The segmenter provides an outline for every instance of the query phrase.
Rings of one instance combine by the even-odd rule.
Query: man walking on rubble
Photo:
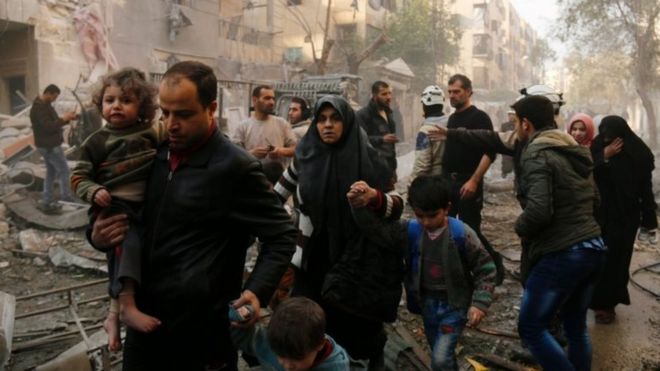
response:
[[[142,284],[135,292],[136,301],[144,312],[161,320],[162,324],[156,331],[147,334],[128,329],[124,350],[124,370],[164,369],[171,370],[236,370],[236,357],[229,335],[228,305],[233,298],[235,308],[249,303],[254,311],[248,326],[257,321],[262,303],[267,303],[288,265],[294,250],[295,231],[290,218],[269,186],[257,160],[225,138],[216,128],[213,119],[217,104],[216,96],[217,80],[210,67],[200,63],[188,61],[173,65],[165,74],[160,86],[159,95],[163,119],[170,139],[158,150],[149,179],[145,198],[142,273]],[[90,236],[94,246],[114,246],[123,239],[126,231],[125,215],[107,217],[100,215],[94,223]],[[255,269],[241,291],[245,255],[251,236],[257,236],[262,244]]]
[[[290,125],[283,118],[273,115],[275,107],[275,93],[272,87],[265,85],[259,85],[252,90],[252,104],[254,108],[253,116],[243,121],[235,130],[232,136],[232,141],[244,148],[259,159],[262,163],[276,161],[281,163],[283,168],[287,166],[294,153],[297,140]]]
[[[392,89],[385,81],[377,81],[372,84],[372,97],[366,106],[356,112],[356,115],[367,134],[371,144],[381,155],[385,159],[393,177],[397,168],[396,150],[395,145],[399,140],[396,134],[396,123],[390,105],[392,101]]]
[[[61,91],[55,84],[49,84],[41,95],[35,98],[30,111],[30,117],[36,148],[43,158],[46,168],[46,178],[44,182],[42,198],[37,207],[46,213],[55,212],[60,208],[53,195],[53,188],[55,180],[59,183],[60,199],[64,201],[73,201],[72,195],[69,184],[69,168],[61,146],[63,142],[63,127],[77,116],[74,112],[68,112],[60,117],[51,105],[57,99]]]

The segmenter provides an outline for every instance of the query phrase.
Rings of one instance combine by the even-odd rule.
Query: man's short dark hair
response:
[[[450,195],[450,187],[448,181],[438,175],[419,175],[412,183],[408,191],[408,201],[412,208],[424,211],[435,211],[439,209],[443,209],[449,207]]]
[[[199,102],[205,108],[209,106],[212,102],[217,100],[217,79],[211,67],[199,62],[193,61],[184,61],[175,64],[166,71],[162,79],[165,80],[171,78],[183,77],[191,81],[196,86]]]
[[[272,350],[277,356],[287,358],[299,360],[303,358],[316,349],[324,342],[325,338],[326,320],[324,311],[318,304],[308,298],[300,297],[293,297],[282,302],[272,316],[268,328],[268,341]]]
[[[61,92],[60,88],[56,85],[54,84],[50,84],[44,89],[43,93],[46,94],[54,94],[59,95]]]
[[[381,88],[389,88],[390,86],[386,82],[379,80],[377,81],[375,81],[372,85],[371,91],[373,96],[377,95],[379,92]]]
[[[259,98],[262,90],[274,90],[272,86],[266,85],[259,85],[255,87],[252,92],[252,97],[257,98]]]
[[[300,105],[302,116],[302,120],[304,120],[308,119],[311,115],[311,109],[306,99],[300,97],[295,96],[291,98],[291,103],[296,103]]]
[[[550,127],[554,127],[555,123],[554,118],[554,108],[552,102],[544,96],[536,95],[531,95],[521,99],[513,104],[511,107],[521,121],[526,118],[531,124],[535,130],[539,130]]]
[[[463,89],[472,91],[472,83],[470,79],[466,76],[462,74],[455,74],[450,77],[448,81],[448,85],[451,85],[459,81],[461,82]]]

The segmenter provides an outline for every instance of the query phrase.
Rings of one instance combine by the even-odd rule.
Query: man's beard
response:
[[[450,102],[451,106],[457,110],[458,110],[464,107],[465,106],[465,102],[462,102],[456,101],[454,102]]]

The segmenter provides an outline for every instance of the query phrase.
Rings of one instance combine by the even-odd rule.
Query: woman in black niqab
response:
[[[602,229],[602,235],[608,248],[607,256],[601,277],[595,288],[590,307],[595,310],[597,323],[611,323],[615,317],[615,307],[618,303],[630,305],[630,298],[627,288],[629,277],[629,269],[637,230],[640,226],[649,230],[657,229],[656,206],[652,189],[652,172],[654,168],[654,156],[646,144],[633,132],[624,119],[618,116],[606,116],[599,127],[599,135],[595,138],[591,148],[595,166],[594,177],[599,190],[601,199],[600,206],[596,213],[596,217]],[[619,137],[623,143],[621,150],[607,158],[608,148]]]

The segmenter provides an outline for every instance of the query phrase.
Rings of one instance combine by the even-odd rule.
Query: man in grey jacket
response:
[[[550,100],[542,96],[529,96],[518,101],[512,107],[516,113],[516,129],[518,137],[525,142],[520,161],[519,197],[523,211],[516,221],[515,230],[522,242],[521,272],[525,288],[521,305],[518,327],[521,338],[542,367],[548,370],[589,370],[591,363],[591,347],[586,325],[586,315],[597,276],[603,261],[606,249],[593,213],[598,196],[593,179],[593,164],[589,150],[579,145],[569,134],[555,128],[553,107]],[[547,327],[558,312],[569,344],[568,356],[550,333]]]

